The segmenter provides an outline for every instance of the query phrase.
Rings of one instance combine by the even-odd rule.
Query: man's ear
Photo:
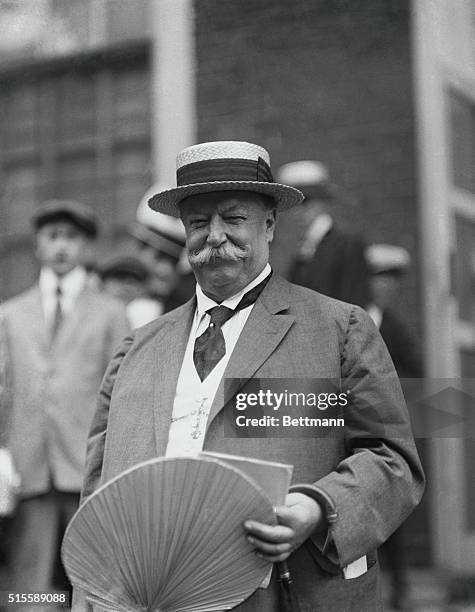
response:
[[[277,213],[275,208],[268,210],[265,222],[266,224],[266,236],[269,243],[273,240],[276,222],[276,217]]]

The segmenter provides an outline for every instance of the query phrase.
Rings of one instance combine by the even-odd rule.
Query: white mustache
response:
[[[199,267],[220,260],[234,262],[246,259],[249,255],[250,248],[231,245],[223,245],[216,248],[212,247],[205,247],[201,249],[194,250],[189,252],[188,258],[191,265]]]

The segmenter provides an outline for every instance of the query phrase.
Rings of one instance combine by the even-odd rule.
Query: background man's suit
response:
[[[382,313],[381,323],[379,328],[381,335],[386,343],[398,375],[402,378],[422,378],[423,374],[422,362],[414,339],[406,325],[402,322],[397,314],[390,308],[385,308]]]
[[[423,378],[423,372],[422,361],[414,338],[405,324],[391,308],[383,308],[381,315],[381,322],[379,328],[382,337],[385,342],[397,372],[401,378]],[[383,567],[387,567],[391,573],[391,590],[390,597],[391,607],[397,610],[405,610],[409,595],[408,571],[407,564],[408,556],[406,548],[407,539],[403,524],[386,542],[383,548]],[[425,441],[421,439],[418,445],[420,456],[424,459]]]
[[[304,286],[339,300],[365,307],[369,303],[368,268],[364,255],[365,249],[364,243],[360,237],[342,230],[334,223],[318,244],[314,253],[310,258],[297,257],[292,266],[289,277],[291,282]]]
[[[324,545],[321,536],[299,548],[288,560],[296,589],[301,595],[302,612],[373,612],[381,610],[375,550],[404,519],[418,502],[423,488],[423,475],[409,428],[407,414],[398,381],[386,349],[369,317],[359,308],[330,299],[274,276],[256,302],[228,364],[224,378],[239,378],[241,387],[234,385],[225,396],[222,382],[211,409],[204,449],[294,464],[293,482],[316,483],[334,497],[340,516],[332,531],[332,539]],[[140,461],[165,454],[177,381],[195,307],[193,300],[139,330],[126,340],[110,365],[104,380],[90,438],[83,496],[88,496],[101,484]],[[246,391],[246,380],[253,378],[302,378],[302,393],[309,383],[304,379],[329,378],[341,381],[341,388],[358,397],[358,406],[347,412],[347,425],[344,436],[312,438],[240,438],[235,435],[224,436],[224,423],[233,421],[229,401],[234,393]],[[274,581],[267,590],[260,590],[238,608],[242,612],[276,612],[276,585]],[[368,572],[354,580],[343,580],[340,569],[364,554],[368,555]],[[390,436],[385,440],[385,426],[390,426]]]
[[[51,509],[41,504],[52,489],[61,493],[79,493],[82,484],[88,430],[95,410],[97,394],[103,374],[114,351],[128,331],[124,308],[120,304],[85,287],[79,295],[73,309],[63,320],[51,344],[44,320],[40,290],[36,286],[3,304],[0,314],[4,317],[8,361],[7,400],[2,407],[6,411],[4,443],[12,453],[15,465],[21,477],[21,502],[18,509],[18,522],[11,528],[14,538],[12,550],[14,566],[28,564],[29,568],[22,569],[23,589],[46,588],[42,584],[48,573],[47,562],[35,563],[42,548],[48,544]]]

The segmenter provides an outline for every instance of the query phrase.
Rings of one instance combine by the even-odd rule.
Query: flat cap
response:
[[[63,219],[67,219],[87,235],[93,238],[97,236],[98,230],[98,222],[95,214],[91,207],[81,202],[73,200],[53,199],[44,202],[36,209],[32,217],[32,224],[36,230],[48,223]]]

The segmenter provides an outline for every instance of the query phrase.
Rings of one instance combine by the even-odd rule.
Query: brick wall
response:
[[[365,233],[369,241],[386,241],[406,246],[414,256],[413,271],[405,281],[401,310],[416,333],[420,328],[417,270],[417,198],[415,182],[414,136],[409,11],[408,0],[196,0],[196,37],[198,65],[198,140],[243,139],[262,144],[270,151],[274,170],[282,163],[296,159],[315,158],[327,163],[334,181],[340,186],[343,203],[335,207],[337,219]],[[297,235],[294,214],[282,216],[273,256],[275,266],[282,271],[286,270]]]

